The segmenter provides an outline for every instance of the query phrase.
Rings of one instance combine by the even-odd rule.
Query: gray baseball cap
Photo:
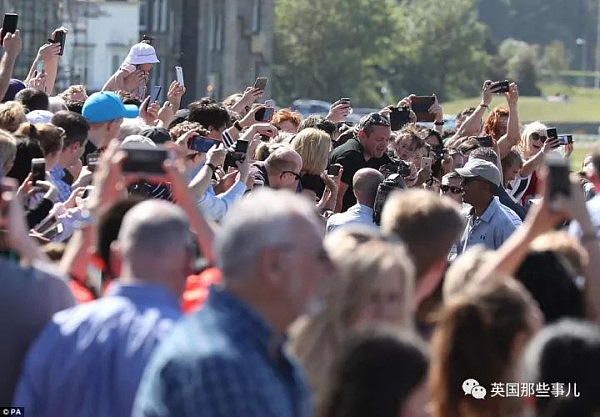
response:
[[[480,177],[498,186],[501,186],[501,177],[498,168],[493,164],[487,161],[478,158],[469,160],[462,168],[458,168],[455,170],[461,177],[466,178]]]

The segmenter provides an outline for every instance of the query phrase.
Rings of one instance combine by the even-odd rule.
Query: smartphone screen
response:
[[[46,166],[44,158],[36,158],[32,160],[31,164],[32,179],[33,185],[36,185],[37,181],[44,181],[46,177],[46,173],[45,170]]]
[[[258,77],[255,82],[254,87],[255,88],[262,90],[265,90],[268,80],[268,78],[264,77]]]
[[[490,91],[494,93],[504,93],[509,92],[510,87],[509,86],[509,82],[505,80],[506,81],[500,81],[493,83],[490,87]]]
[[[270,122],[273,117],[275,108],[271,107],[266,107],[258,110],[255,114],[255,120],[257,121],[266,122]]]
[[[207,137],[199,136],[189,138],[187,145],[189,150],[194,150],[198,152],[206,153],[209,149],[217,143],[217,141]]]
[[[421,157],[421,168],[430,167],[431,167],[432,163],[432,159],[429,157]]]
[[[391,108],[390,118],[391,130],[394,131],[400,130],[403,126],[409,123],[410,117],[410,113],[408,109],[403,109],[396,107]]]
[[[572,135],[559,135],[558,138],[559,140],[559,144],[563,146],[568,144],[572,144],[573,143],[573,139]]]
[[[181,86],[184,86],[184,83],[183,70],[181,66],[175,66],[176,75],[177,81]]]
[[[477,140],[481,148],[482,147],[492,147],[493,145],[492,137],[490,136],[483,136],[481,137],[477,137]]]
[[[44,62],[43,60],[39,60],[36,66],[36,70],[38,73],[39,74],[43,71],[44,67]]]
[[[147,109],[149,105],[159,100],[158,99],[158,98],[162,90],[162,87],[158,85],[154,85],[156,86],[153,86],[151,92],[150,99],[146,107]]]
[[[417,117],[417,122],[434,122],[435,118],[433,114],[429,113],[429,108],[434,104],[435,100],[435,96],[417,96],[412,98],[411,102],[411,106]]]

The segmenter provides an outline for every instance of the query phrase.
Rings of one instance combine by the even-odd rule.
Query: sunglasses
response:
[[[533,140],[538,140],[542,142],[543,143],[547,140],[547,136],[543,135],[538,134],[540,133],[534,132],[529,137]]]
[[[454,194],[459,194],[463,192],[463,190],[461,187],[445,185],[441,185],[440,188],[440,189],[443,193],[447,193],[449,191]]]
[[[362,120],[360,124],[360,129],[363,130],[366,126],[370,125],[383,126],[391,126],[390,121],[388,117],[380,114],[381,113],[371,113]]]
[[[301,179],[301,175],[292,171],[286,170],[285,170],[281,172],[281,175],[288,174],[293,175],[296,181],[297,181]]]

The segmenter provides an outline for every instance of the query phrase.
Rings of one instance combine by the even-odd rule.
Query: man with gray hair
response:
[[[339,227],[354,224],[360,224],[372,227],[376,227],[373,218],[373,209],[379,185],[384,181],[384,177],[382,173],[372,168],[362,168],[357,171],[353,178],[353,192],[356,198],[357,204],[349,208],[346,212],[334,214],[328,220],[327,227],[328,234]]]
[[[129,417],[142,373],[153,349],[170,331],[181,315],[179,300],[184,288],[186,276],[191,273],[193,260],[192,239],[187,218],[180,208],[166,201],[148,200],[133,207],[124,217],[119,236],[112,249],[114,258],[120,263],[120,278],[113,282],[103,298],[57,313],[32,346],[27,355],[13,403],[27,408],[29,414],[37,416],[116,416]]]
[[[215,240],[216,259],[223,276],[223,287],[213,287],[202,310],[185,318],[158,349],[147,367],[134,406],[133,417],[176,416],[181,417],[252,416],[305,417],[310,415],[309,391],[298,365],[283,350],[285,329],[312,304],[317,285],[334,270],[322,244],[323,230],[312,203],[290,192],[263,189],[250,194],[225,216]]]

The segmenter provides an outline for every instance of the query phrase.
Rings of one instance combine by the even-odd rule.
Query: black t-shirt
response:
[[[333,151],[330,157],[330,165],[335,164],[339,164],[343,166],[343,173],[341,179],[348,187],[343,199],[342,211],[344,211],[356,203],[356,199],[353,193],[352,180],[355,173],[360,169],[370,167],[378,170],[383,165],[391,162],[390,158],[385,154],[380,158],[372,158],[366,162],[363,153],[363,148],[358,139],[359,138],[351,138],[345,143]]]
[[[321,198],[324,192],[325,188],[325,184],[319,175],[311,174],[306,174],[301,177],[300,181],[303,189],[314,191],[317,197]]]

